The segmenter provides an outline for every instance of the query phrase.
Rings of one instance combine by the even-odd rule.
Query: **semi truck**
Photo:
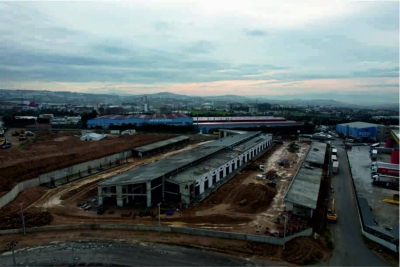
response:
[[[377,185],[389,187],[395,188],[399,188],[399,177],[384,175],[378,174],[374,174],[376,175],[372,175],[372,184]]]
[[[399,164],[394,164],[379,162],[372,162],[372,164],[371,169],[373,174],[379,174],[393,176],[399,177]]]
[[[339,169],[339,161],[334,161],[332,165],[333,169],[332,167],[332,172],[333,174],[337,174]]]

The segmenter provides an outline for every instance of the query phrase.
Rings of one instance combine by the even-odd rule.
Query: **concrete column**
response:
[[[149,181],[147,182],[146,183],[146,187],[147,203],[147,207],[151,207],[152,202],[151,195],[151,182]]]
[[[226,177],[227,173],[226,175],[226,166],[224,166],[223,169],[223,177],[221,177],[221,179]]]
[[[200,182],[200,188],[199,189],[201,195],[204,191],[204,182],[206,181],[202,180]]]
[[[190,185],[188,184],[186,185],[180,185],[181,201],[182,203],[186,204],[190,204]]]
[[[229,165],[229,171],[231,174],[232,170],[232,162],[230,162]]]
[[[103,205],[103,199],[102,192],[102,188],[99,184],[98,189],[98,203],[99,205]]]
[[[237,169],[238,167],[238,161],[239,160],[235,159],[235,164],[234,162],[235,166],[234,169]]]
[[[220,181],[221,177],[220,176],[220,171],[219,168],[216,174],[216,180],[217,182]]]
[[[117,206],[122,207],[123,205],[122,189],[122,186],[116,186],[117,202]]]

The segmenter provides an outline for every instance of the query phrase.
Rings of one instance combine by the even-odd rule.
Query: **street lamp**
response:
[[[12,250],[13,261],[13,265],[16,266],[15,256],[14,252],[14,248],[18,243],[19,242],[14,240],[12,241],[6,245],[6,249],[8,250]]]
[[[287,219],[287,215],[283,215],[284,217],[284,233],[283,246],[283,250],[285,250],[285,245],[286,239],[285,241],[286,235],[286,227]]]
[[[161,230],[160,215],[160,209],[161,201],[158,205],[158,212],[159,226],[159,236],[161,234]]]
[[[23,235],[26,235],[26,231],[25,227],[24,216],[22,207],[24,203],[21,203],[19,204],[21,209],[21,214],[23,226]]]

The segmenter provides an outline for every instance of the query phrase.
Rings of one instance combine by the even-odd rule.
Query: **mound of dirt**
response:
[[[272,201],[277,192],[276,188],[272,188],[268,186],[259,184],[253,184],[251,183],[243,187],[239,188],[240,191],[235,196],[232,200],[231,204],[231,208],[233,208],[237,211],[245,213],[252,213],[261,211],[267,209]]]
[[[255,184],[251,183],[243,186],[237,184],[237,178],[231,183],[229,183],[223,186],[218,193],[215,193],[209,196],[203,203],[224,204],[229,204],[229,211],[232,211],[244,213],[256,213],[267,209],[278,191],[274,188],[261,184]]]
[[[25,226],[28,228],[35,227],[39,227],[50,224],[53,219],[53,216],[48,212],[42,212],[38,213],[34,212],[25,212],[24,214],[24,218]],[[21,228],[22,224],[22,219],[20,214],[17,213],[10,216],[0,218],[0,230],[12,229]]]
[[[292,240],[286,244],[285,249],[282,253],[282,259],[288,262],[296,264],[302,266],[314,264],[320,262],[325,258],[327,253],[329,253],[329,249],[327,247],[325,240],[321,238],[317,239],[313,239],[312,237],[300,237]]]

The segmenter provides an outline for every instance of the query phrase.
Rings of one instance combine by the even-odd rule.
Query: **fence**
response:
[[[130,225],[108,224],[84,224],[82,225],[72,225],[50,226],[27,228],[25,232],[30,233],[38,232],[57,231],[80,230],[91,230],[95,229],[112,230],[121,230],[144,231],[156,231],[167,232],[191,235],[203,236],[238,240],[272,244],[275,245],[281,245],[297,237],[306,236],[312,236],[312,228],[310,228],[284,238],[269,236],[257,235],[240,233],[236,233],[220,231],[178,227],[147,225]],[[13,234],[22,233],[23,229],[11,229],[9,230],[4,230],[0,231],[0,234]]]
[[[75,165],[48,173],[43,174],[36,178],[24,181],[19,183],[11,190],[1,197],[0,198],[0,209],[2,208],[17,197],[19,193],[27,189],[47,183],[55,183],[52,185],[60,185],[64,183],[70,182],[84,177],[90,175],[112,168],[121,164],[129,157],[131,156],[131,150],[126,151],[115,154],[98,159],[90,161]]]

